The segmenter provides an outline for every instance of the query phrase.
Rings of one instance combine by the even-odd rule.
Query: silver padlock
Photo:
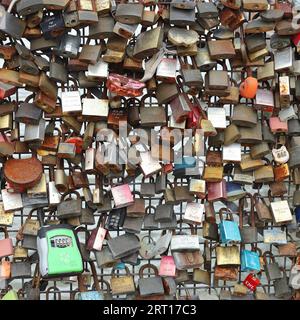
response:
[[[22,20],[15,16],[11,14],[11,11],[17,1],[12,1],[7,11],[5,9],[1,4],[0,7],[0,31],[7,34],[12,37],[17,39],[21,39],[26,27],[26,23]]]
[[[73,114],[77,114],[82,112],[82,106],[80,94],[77,83],[74,79],[69,79],[75,84],[71,86],[71,90],[65,91],[63,87],[61,94],[62,110],[63,114],[71,115]]]
[[[282,50],[276,50],[274,53],[274,59],[275,67],[275,71],[292,71],[293,69],[293,52],[292,47],[288,47]]]
[[[57,189],[54,175],[54,171],[53,167],[50,166],[50,170],[49,174],[50,180],[48,183],[48,189],[49,201],[49,205],[56,205],[60,203],[61,199],[61,195]]]
[[[44,139],[45,135],[45,131],[46,123],[44,119],[40,119],[39,124],[35,125],[30,124],[26,124],[25,129],[24,141],[27,142],[42,142]]]
[[[85,153],[85,171],[88,173],[94,173],[95,171],[95,149],[93,148],[88,148]]]
[[[288,106],[290,107],[284,108],[280,110],[278,115],[281,121],[287,121],[293,119],[298,119],[298,116],[296,114],[293,106]]]
[[[82,101],[82,116],[92,118],[90,119],[97,120],[102,120],[107,118],[108,117],[109,107],[109,100],[107,99],[99,99],[87,98],[83,98]]]
[[[76,58],[79,52],[80,44],[80,36],[78,31],[77,35],[66,34],[64,35],[63,36],[60,42],[59,46],[57,50],[57,54],[63,57],[68,58]]]
[[[108,76],[108,63],[107,63],[101,59],[94,65],[90,64],[88,65],[88,69],[85,74],[86,76],[89,80],[106,79]]]

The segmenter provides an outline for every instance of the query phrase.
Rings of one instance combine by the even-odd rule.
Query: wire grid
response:
[[[216,243],[212,241],[208,241],[208,246],[211,257],[211,287],[192,282],[192,270],[189,271],[191,281],[177,284],[178,296],[195,295],[201,295],[206,291],[212,294],[215,290],[219,293],[221,288],[226,288],[232,292],[235,282],[214,281],[214,268],[216,261],[215,250],[212,249]],[[50,299],[59,299],[61,294],[61,299],[73,299],[77,291],[78,286],[76,281],[73,276],[73,280],[49,280],[48,288],[54,285],[59,291],[53,290]],[[291,259],[286,257],[279,257],[278,252],[275,246],[271,244],[265,244],[261,235],[259,233],[259,240],[257,244],[263,251],[267,250],[272,252],[281,266],[283,266],[288,274],[292,263]],[[14,213],[14,224],[12,228],[8,228],[9,236],[15,240],[16,234],[20,227],[25,221],[28,215],[29,210],[25,208]],[[183,232],[188,233],[189,229],[183,221],[182,216],[184,215],[186,204],[182,203],[173,207],[177,217],[180,221],[176,228],[176,232]],[[139,277],[139,268],[146,263],[151,263],[159,267],[160,257],[156,257],[158,258],[147,260],[140,258],[139,264],[135,266],[127,264],[131,273],[134,277],[136,285]],[[111,269],[107,268],[101,269],[97,267],[97,275],[101,285],[105,290],[106,285],[100,281],[104,280],[109,281],[111,277]],[[274,291],[274,283],[268,281],[263,273],[261,280],[261,286],[265,288],[269,294],[273,295]],[[10,284],[16,289],[24,287],[24,283],[33,279],[31,278],[8,280],[6,284]],[[147,206],[157,206],[162,194],[157,194],[153,197],[144,197]],[[162,230],[149,230],[142,228],[140,236],[148,235],[157,240]],[[293,195],[294,187],[290,178],[284,182],[287,184],[288,192],[284,198],[290,202]],[[132,191],[139,191],[141,184],[141,177],[129,182]],[[204,251],[204,238],[202,238],[202,226],[194,225],[200,238],[200,247],[202,254]],[[229,63],[227,63],[227,69],[232,79],[242,71],[231,69]],[[20,102],[25,95],[24,90],[19,89],[13,98]],[[267,193],[268,187],[257,190],[261,198],[268,198]],[[233,105],[225,105],[228,118],[232,115]],[[91,190],[95,187],[95,181],[93,175],[88,175]],[[121,228],[116,231],[110,231],[111,236],[114,237],[124,233]],[[94,212],[96,222],[94,226],[88,226],[87,229],[92,230],[97,224],[100,213]],[[289,233],[295,237],[296,225],[292,222]],[[239,271],[239,283],[245,278],[248,273]],[[154,106],[156,103],[151,96],[145,105]],[[177,180],[179,185],[185,185],[188,183],[184,177]],[[49,167],[44,165],[44,172],[49,180]],[[254,102],[247,100],[239,102],[251,106]],[[66,161],[64,161],[64,167],[67,173],[71,173]],[[218,202],[215,205],[216,211],[225,205]],[[133,297],[119,296],[114,296],[114,299],[128,299]],[[41,299],[46,299],[46,291],[41,291]],[[82,43],[86,39],[85,30],[82,30]],[[264,228],[277,228],[271,222]],[[171,114],[169,106],[165,105],[167,115]],[[249,150],[248,146],[242,148],[243,153],[247,153]],[[19,154],[18,158],[29,157],[25,154]],[[173,182],[172,176],[169,174],[167,179]],[[228,181],[231,175],[227,174],[224,178]],[[79,234],[81,241],[87,240]],[[209,105],[216,103],[216,96],[213,101]],[[83,123],[83,131],[86,127],[87,123]],[[235,220],[238,221],[238,215],[234,215]],[[33,274],[35,265],[32,265],[32,276]],[[29,250],[29,256],[35,252]],[[21,127],[21,137],[23,137],[23,131]],[[251,245],[245,245],[246,250]],[[93,253],[92,252],[91,256],[95,262]],[[85,262],[85,269],[87,269],[87,263]],[[56,119],[59,124],[61,119]],[[196,199],[197,203],[202,200]],[[249,187],[250,186],[246,186],[246,191]],[[47,123],[50,119],[46,119]],[[251,12],[249,16],[251,19]],[[82,91],[85,93],[86,89]],[[95,148],[95,141],[93,145]]]

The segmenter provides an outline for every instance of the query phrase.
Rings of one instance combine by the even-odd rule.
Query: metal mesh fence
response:
[[[205,292],[215,293],[215,288],[219,294],[222,288],[227,288],[232,291],[235,282],[214,281],[214,268],[216,261],[215,242],[208,240],[208,246],[211,256],[211,286],[197,284],[192,281],[192,270],[189,270],[190,281],[177,284],[178,296],[192,295],[201,295]],[[54,286],[59,289],[60,296],[56,290],[52,291],[50,299],[70,299],[75,297],[78,286],[76,277],[72,277],[68,279],[49,280],[48,288]],[[285,269],[288,275],[292,262],[291,258],[286,257],[279,257],[278,250],[275,245],[264,243],[262,233],[259,232],[257,245],[263,252],[268,250],[273,253],[277,262]],[[14,213],[14,223],[12,227],[8,229],[10,237],[16,242],[16,234],[28,215],[30,208],[24,208]],[[179,222],[176,228],[176,232],[183,233],[190,233],[190,227],[183,220],[183,216],[185,211],[186,203],[181,203],[173,207]],[[139,277],[139,268],[146,263],[150,263],[159,266],[160,260],[160,256],[150,260],[146,260],[139,257],[137,265],[131,265],[127,264],[131,273],[134,277],[136,285]],[[106,284],[101,281],[106,280],[109,284],[111,277],[111,268],[101,269],[97,267],[97,273],[101,287],[106,288]],[[30,281],[33,277],[26,279],[16,279],[6,281],[5,285],[9,284],[17,290],[23,287],[25,283]],[[148,230],[143,227],[139,236],[143,237],[145,235],[151,236],[155,241],[159,239],[162,230]],[[262,273],[261,284],[271,296],[274,292],[274,283],[267,280],[264,273]],[[153,197],[144,197],[146,202],[146,207],[156,207],[161,199],[162,194],[157,194]],[[288,191],[284,198],[288,200],[291,206],[292,195],[295,189],[290,179],[285,181]],[[288,233],[298,242],[296,235],[297,224],[294,222],[283,229]],[[229,63],[227,63],[227,69],[231,78],[239,81],[241,71],[238,69],[232,70]],[[141,184],[141,176],[129,183],[132,191],[139,191]],[[29,94],[20,88],[16,95],[11,97],[19,102],[23,100]],[[202,226],[196,225],[197,234],[199,235],[201,252],[204,252],[204,243],[205,239],[202,236]],[[268,186],[254,191],[259,192],[259,196],[268,200]],[[89,231],[95,228],[101,214],[95,210],[94,215],[96,219],[94,226],[86,226]],[[225,105],[226,111],[228,118],[232,115],[233,105]],[[95,183],[94,175],[88,175],[91,190],[93,190]],[[120,230],[110,232],[112,237],[123,234],[124,232],[121,227]],[[239,271],[239,283],[243,280],[248,273]],[[216,211],[220,208],[229,205],[218,202],[215,206]],[[178,185],[187,185],[186,179],[177,179]],[[48,182],[49,180],[49,167],[45,165],[44,170]],[[264,226],[264,228],[282,228],[269,223]],[[154,106],[156,102],[150,98],[145,103]],[[240,100],[247,105],[253,105],[253,102],[249,100]],[[130,296],[116,296],[113,298],[122,299],[130,299]],[[24,132],[24,126],[22,123],[20,126],[21,140]],[[46,290],[41,292],[41,299],[46,299]],[[69,172],[68,164],[65,160],[64,164],[66,172]],[[252,186],[246,186],[246,190],[253,193]],[[243,153],[247,153],[250,149],[247,147],[243,147]],[[172,184],[173,180],[172,175],[168,175],[168,179]],[[228,182],[232,177],[228,175],[224,177]],[[168,115],[172,114],[166,105],[166,111]],[[85,241],[84,235],[80,234],[80,240]],[[23,154],[18,157],[27,157],[31,154]],[[29,256],[33,255],[35,251],[29,250]],[[234,217],[237,222],[239,216],[235,213]],[[91,258],[95,261],[94,253],[91,253]],[[35,263],[32,266],[32,276],[34,272]],[[217,102],[216,100],[209,103],[210,106]],[[86,39],[84,30],[82,40]],[[88,269],[88,264],[85,262],[85,269]],[[84,123],[83,132],[86,127],[87,123]],[[245,245],[245,248],[251,248],[250,245]],[[117,272],[124,273],[123,269]],[[58,125],[61,120],[57,118]],[[82,90],[83,95],[87,90]],[[47,124],[51,119],[46,119]],[[97,144],[93,142],[94,148]],[[248,214],[250,213],[248,204]],[[195,201],[202,201],[198,199]]]

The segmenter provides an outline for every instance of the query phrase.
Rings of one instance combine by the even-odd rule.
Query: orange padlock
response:
[[[239,90],[241,96],[248,99],[253,99],[256,95],[256,94],[258,87],[258,82],[256,78],[249,76],[241,83]]]

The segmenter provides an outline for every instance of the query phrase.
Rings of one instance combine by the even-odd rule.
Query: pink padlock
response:
[[[107,231],[104,227],[104,219],[99,218],[98,225],[96,229],[92,230],[92,231],[87,243],[87,249],[91,251],[92,250],[101,251],[105,237],[106,237]]]
[[[208,190],[207,200],[210,201],[226,200],[227,196],[226,187],[226,183],[224,179],[220,182],[207,182],[207,192]]]
[[[272,117],[269,119],[269,123],[270,127],[272,133],[282,132],[287,133],[288,131],[288,125],[287,121],[281,121],[279,117]]]
[[[129,186],[128,184],[124,184],[122,185],[116,186],[111,188],[111,192],[115,203],[115,208],[119,208],[126,207],[134,203],[134,199]]]
[[[0,242],[0,258],[7,257],[11,255],[13,255],[14,250],[12,240],[9,236],[7,229],[8,228],[1,228],[1,231],[3,231],[5,235],[5,239],[1,239]]]
[[[176,267],[173,256],[162,256],[159,269],[159,275],[162,276],[169,276],[174,277],[176,274]]]

